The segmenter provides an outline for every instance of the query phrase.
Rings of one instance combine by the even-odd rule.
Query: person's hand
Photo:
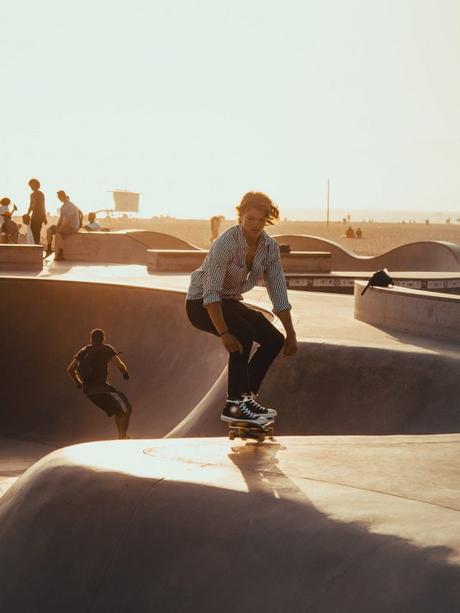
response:
[[[130,378],[128,371],[125,371],[122,373],[123,379],[127,380],[131,379]]]
[[[241,354],[243,353],[243,347],[239,340],[229,332],[227,332],[220,337],[223,344],[225,348],[229,353],[238,352]]]
[[[285,340],[283,352],[283,356],[286,357],[292,355],[294,355],[297,351],[298,347],[297,340],[295,335],[288,335]]]

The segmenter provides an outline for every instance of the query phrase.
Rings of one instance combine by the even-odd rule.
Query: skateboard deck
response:
[[[229,429],[228,434],[228,439],[233,440],[236,438],[240,438],[241,440],[252,439],[263,443],[266,437],[273,441],[274,431],[274,420],[270,420],[265,426],[258,426],[254,424],[249,424],[245,422],[231,422],[227,425]]]

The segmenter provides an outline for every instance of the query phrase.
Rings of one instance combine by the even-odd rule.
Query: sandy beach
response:
[[[299,234],[316,236],[337,242],[347,249],[359,255],[379,255],[395,247],[412,242],[432,240],[446,241],[460,244],[460,224],[432,224],[426,225],[422,223],[384,223],[372,222],[343,224],[342,222],[331,222],[328,227],[324,222],[283,221],[267,228],[267,232],[271,235],[286,234]],[[202,248],[207,248],[209,244],[209,220],[192,220],[164,218],[160,220],[131,219],[125,220],[113,220],[105,224],[114,229],[148,229],[173,235]],[[360,239],[349,239],[344,236],[348,225],[352,226],[355,231],[360,226],[364,236]],[[221,227],[221,232],[235,224],[235,220],[225,220]]]

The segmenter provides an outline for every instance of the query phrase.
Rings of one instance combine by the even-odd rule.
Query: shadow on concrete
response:
[[[450,612],[460,610],[460,568],[448,561],[450,550],[445,547],[418,547],[397,536],[371,533],[363,523],[344,523],[322,514],[277,465],[278,445],[248,446],[231,451],[230,457],[243,475],[249,491],[243,492],[157,477],[151,479],[105,471],[96,471],[80,466],[44,465],[28,478],[17,481],[0,501],[0,610],[15,612],[33,610],[39,613],[95,611],[102,613],[169,611],[290,611],[406,613]],[[206,477],[206,468],[198,468],[198,476]]]

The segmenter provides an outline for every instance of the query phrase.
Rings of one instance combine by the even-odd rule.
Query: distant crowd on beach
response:
[[[57,223],[47,227],[48,223],[45,199],[39,179],[33,178],[29,180],[28,185],[31,191],[29,205],[26,212],[21,216],[22,224],[13,220],[13,215],[19,208],[6,196],[0,199],[1,244],[42,244],[42,230],[46,228],[46,251],[45,257],[53,253],[53,238],[54,242],[55,260],[64,259],[64,238],[77,232],[82,228],[88,231],[109,231],[96,221],[96,213],[92,212],[88,214],[87,223],[84,225],[84,217],[81,211],[71,200],[64,190],[58,190],[56,194],[61,204]]]

